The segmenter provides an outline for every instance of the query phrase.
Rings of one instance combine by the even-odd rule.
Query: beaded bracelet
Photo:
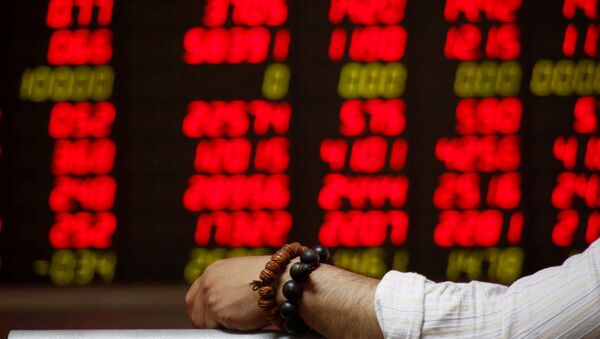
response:
[[[303,332],[309,328],[304,322],[299,315],[299,310],[297,302],[301,297],[303,290],[301,283],[307,281],[311,273],[319,267],[320,263],[334,264],[327,248],[322,246],[317,246],[313,249],[308,249],[303,252],[300,257],[301,261],[293,264],[290,269],[290,275],[293,279],[286,282],[283,286],[282,291],[287,300],[280,304],[279,309],[280,315],[284,320],[283,327],[289,334],[294,334]]]
[[[274,285],[292,259],[305,252],[307,247],[296,242],[285,245],[272,256],[270,261],[266,263],[265,267],[261,272],[259,276],[260,280],[254,280],[251,284],[253,290],[258,290],[259,296],[258,306],[265,311],[269,320],[280,328],[283,328],[284,319],[281,316],[275,300],[276,294],[276,289]]]

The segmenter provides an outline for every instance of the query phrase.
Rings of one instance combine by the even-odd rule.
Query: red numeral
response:
[[[106,26],[110,24],[112,18],[113,0],[50,0],[48,10],[46,21],[49,28],[65,28],[72,25],[73,21],[73,17],[72,13],[75,7],[78,7],[78,11],[77,24],[81,26],[86,26],[91,23],[93,8],[94,6],[98,8],[97,23],[102,26]]]
[[[74,141],[64,140],[60,140],[56,141],[52,162],[52,173],[55,175],[63,175],[72,174],[76,175],[97,174],[107,174],[112,170],[116,151],[116,147],[113,141],[108,139],[92,140],[83,139]]]
[[[447,0],[444,12],[444,17],[447,21],[452,22],[457,21],[461,13],[462,13],[467,21],[478,22],[481,18],[481,13],[485,14],[486,18],[491,21],[511,22],[516,20],[516,12],[521,6],[523,0],[489,0],[485,1],[477,0]]]
[[[403,207],[406,201],[406,194],[408,190],[408,182],[407,178],[403,176],[355,177],[350,177],[339,174],[329,174],[324,179],[324,184],[319,194],[318,201],[321,208],[327,210],[334,210],[340,208],[344,200],[348,201],[352,207],[357,209],[367,207],[367,204],[374,208],[382,208],[387,202],[394,208],[399,208]]]
[[[573,127],[576,132],[582,134],[593,133],[597,131],[598,129],[597,115],[596,114],[598,105],[594,97],[582,97],[577,99],[574,110],[574,117],[575,119]]]
[[[109,136],[111,132],[111,126],[114,121],[116,113],[114,105],[109,102],[98,102],[94,104],[85,102],[73,104],[64,102],[60,102],[55,104],[51,110],[48,131],[49,135],[53,138],[82,138],[86,137],[103,138]]]
[[[289,202],[289,178],[285,175],[278,174],[274,175],[261,175],[257,174],[246,176],[213,176],[195,175],[190,178],[188,187],[184,194],[183,205],[188,211],[200,211],[207,210],[211,211],[224,209],[235,210],[247,209],[254,210],[265,209],[278,210],[286,208]]]
[[[446,173],[439,177],[439,184],[434,193],[433,201],[436,208],[443,209],[449,209],[457,207],[463,209],[470,209],[477,208],[480,203],[480,188],[479,175],[475,173],[458,174]]]
[[[493,246],[497,245],[501,235],[503,219],[501,212],[496,210],[474,211],[458,211],[451,210],[440,212],[439,221],[434,232],[434,242],[439,246],[444,247],[461,246],[465,247],[478,246]]]
[[[406,0],[332,0],[329,13],[329,18],[331,23],[338,24],[342,22],[347,15],[349,19],[353,24],[367,25],[384,24],[397,24],[403,20],[405,11]]]
[[[106,248],[111,245],[112,235],[116,229],[117,223],[117,219],[112,213],[104,212],[95,213],[83,212],[79,212],[74,214],[62,213],[56,214],[55,221],[50,230],[49,237],[50,244],[55,248],[59,249],[68,248],[87,248],[91,247],[98,248]]]
[[[104,64],[110,62],[112,55],[112,32],[108,29],[99,29],[92,31],[88,29],[79,29],[74,31],[66,30],[57,30],[52,34],[48,51],[48,62],[53,65],[74,64],[72,65],[93,64]]]
[[[72,211],[78,206],[85,210],[100,211],[107,211],[113,207],[115,193],[117,186],[116,182],[111,176],[100,176],[87,179],[64,177],[56,177],[55,185],[50,194],[49,201],[50,208],[55,212],[67,212]]]
[[[251,144],[248,139],[240,138],[234,139],[216,139],[205,141],[200,141],[197,146],[194,163],[195,171],[200,172],[214,174],[226,173],[233,174],[239,174],[248,170],[252,148]]]
[[[358,211],[343,212],[337,211],[326,213],[324,223],[319,232],[319,242],[324,245],[332,247],[343,246],[347,247],[366,246],[380,246],[385,242],[388,231],[391,227],[390,240],[393,245],[401,245],[405,242],[408,229],[408,225],[409,221],[406,213],[399,211],[391,211],[387,212],[379,211],[370,211],[366,212]]]
[[[373,136],[355,140],[352,145],[349,164],[351,169],[356,172],[375,173],[380,171],[385,167],[388,144],[385,139],[381,137]]]
[[[598,0],[564,0],[563,9],[563,14],[566,18],[571,19],[575,18],[576,11],[578,8],[584,11],[585,16],[589,19],[597,19],[597,14]]]
[[[559,212],[558,216],[558,220],[552,232],[552,240],[555,245],[563,247],[570,246],[573,242],[574,234],[577,229],[579,221],[579,217],[577,212],[573,210],[565,210]]]
[[[281,246],[286,242],[288,233],[292,225],[292,219],[289,213],[282,211],[269,212],[259,211],[257,212],[235,212],[231,213],[223,212],[217,212],[206,214],[202,214],[198,217],[195,234],[195,241],[197,245],[202,246],[209,244],[212,230],[215,229],[214,241],[219,246],[226,246],[235,247],[248,246],[253,247],[270,246],[274,247]]]
[[[517,133],[520,127],[522,112],[522,104],[518,98],[507,98],[503,99],[489,98],[479,100],[475,99],[461,99],[456,108],[456,131],[460,134],[493,134],[497,133],[504,134],[512,134]]]
[[[235,27],[230,29],[218,28],[207,29],[201,28],[192,28],[185,33],[183,44],[184,46],[184,61],[189,64],[197,64],[206,63],[213,64],[228,63],[235,64],[244,62],[251,63],[260,63],[265,61],[268,55],[270,40],[270,33],[266,28],[262,27],[243,28],[239,27]]]

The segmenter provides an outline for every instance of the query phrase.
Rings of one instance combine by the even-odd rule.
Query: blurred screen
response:
[[[1,5],[0,142],[0,283],[5,285],[26,283],[64,285],[152,282],[191,282],[213,261],[234,256],[268,254],[289,241],[330,246],[338,266],[373,277],[382,277],[388,270],[415,271],[435,280],[481,280],[506,284],[542,268],[558,264],[600,237],[600,142],[598,124],[600,84],[598,0],[451,0],[441,1],[373,0],[290,1],[280,0],[43,0],[3,1]]]

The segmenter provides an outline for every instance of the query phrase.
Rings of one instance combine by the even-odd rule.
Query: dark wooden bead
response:
[[[304,332],[308,329],[308,327],[300,317],[294,317],[296,318],[286,319],[283,326],[286,331],[291,334],[298,334]]]
[[[301,284],[293,280],[288,280],[284,285],[282,289],[283,294],[288,300],[295,301],[299,299],[302,294],[303,290]]]
[[[301,262],[306,264],[313,265],[317,265],[319,262],[319,255],[315,250],[311,249],[307,249],[301,256]]]
[[[310,274],[313,270],[311,265],[299,262],[296,262],[291,266],[290,271],[290,275],[294,280],[298,282],[302,282],[306,281],[309,277]]]
[[[272,298],[270,299],[265,299],[261,298],[260,300],[259,298],[258,305],[259,307],[265,310],[269,310],[275,307],[276,307],[276,302]]]
[[[277,277],[277,276],[275,273],[268,269],[263,269],[260,274],[260,279],[264,282],[265,282],[269,284],[274,282]]]
[[[288,300],[287,300],[280,304],[279,309],[280,315],[285,319],[289,319],[294,317],[298,317],[299,310],[297,305],[294,303]]]
[[[273,298],[275,295],[275,291],[273,287],[271,286],[262,286],[264,287],[260,287],[258,290],[260,297],[267,298]]]
[[[281,273],[283,265],[282,267],[282,265],[278,263],[273,261],[269,261],[265,266],[266,269],[268,269],[273,272],[278,274]]]
[[[320,259],[320,263],[327,263],[328,259],[329,259],[330,255],[328,248],[324,246],[318,245],[314,247],[313,250],[318,253]]]

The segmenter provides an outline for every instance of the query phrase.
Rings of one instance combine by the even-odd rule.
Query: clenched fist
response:
[[[223,328],[239,330],[254,330],[264,328],[270,324],[263,310],[258,307],[259,294],[251,289],[250,282],[257,280],[261,271],[269,260],[270,256],[253,256],[251,257],[238,257],[218,261],[207,267],[203,273],[191,286],[186,296],[186,301],[190,318],[194,326],[200,328]]]

